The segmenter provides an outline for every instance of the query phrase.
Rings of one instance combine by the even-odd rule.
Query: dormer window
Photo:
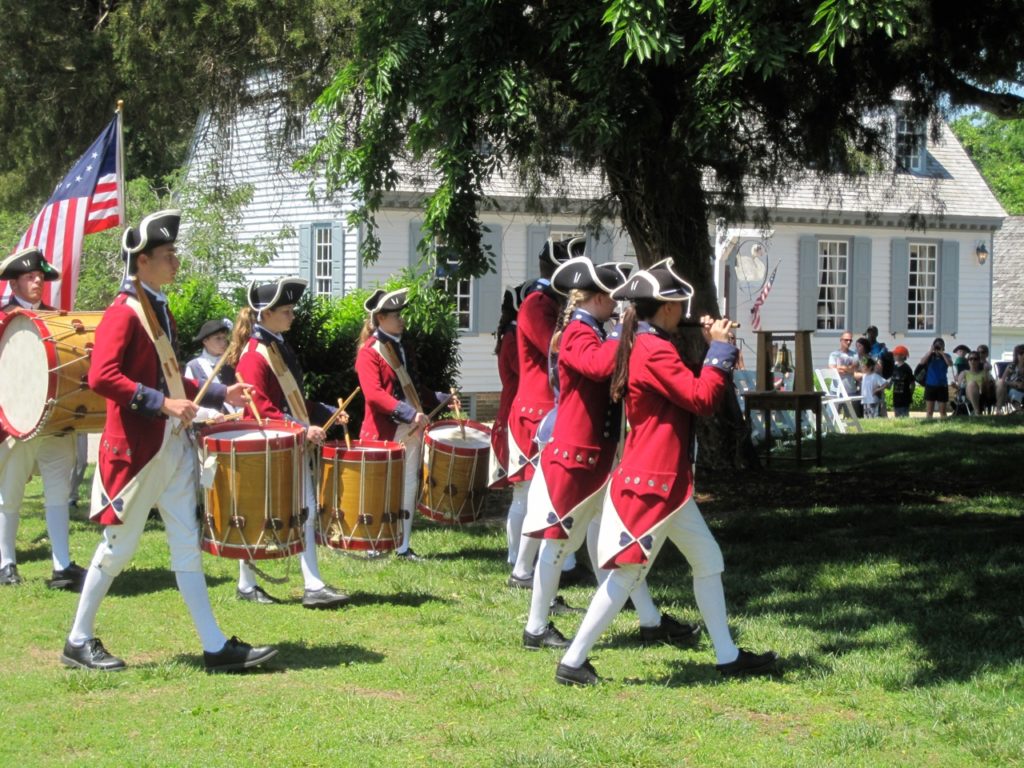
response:
[[[896,137],[895,152],[897,167],[903,170],[918,173],[924,172],[926,160],[926,135],[924,122],[900,116],[896,121]]]

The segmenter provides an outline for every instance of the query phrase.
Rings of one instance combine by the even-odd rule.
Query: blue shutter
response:
[[[309,285],[308,292],[312,294],[315,293],[315,276],[314,271],[315,255],[313,241],[313,229],[311,224],[304,224],[299,227],[299,252],[298,261],[299,275],[308,281]]]
[[[345,227],[343,221],[337,221],[332,224],[331,230],[332,238],[332,273],[331,296],[343,296],[345,292]]]
[[[817,305],[819,290],[819,279],[817,271],[817,237],[813,235],[803,235],[799,238],[798,251],[798,302],[797,329],[813,331],[817,330]]]
[[[939,244],[938,287],[939,296],[938,317],[938,330],[941,335],[955,335],[958,331],[958,312],[959,262],[959,242],[954,240],[944,240]]]
[[[588,234],[588,247],[587,251],[594,263],[598,264],[606,262],[612,259],[614,243],[614,234],[609,228],[603,227],[598,230]]]
[[[484,225],[482,236],[482,243],[489,246],[493,261],[494,270],[474,279],[473,312],[471,330],[479,334],[485,333],[486,329],[496,325],[499,318],[502,299],[502,230],[500,224]]]
[[[850,309],[849,324],[856,334],[862,333],[871,323],[871,268],[872,250],[870,238],[862,237],[854,237],[852,250],[853,256],[850,265],[849,283],[850,297]]]
[[[890,287],[890,318],[889,329],[892,334],[905,334],[908,328],[909,248],[907,238],[893,238],[891,242]]]
[[[428,236],[423,227],[423,222],[420,220],[412,220],[409,224],[409,265],[416,273],[421,275],[431,270],[433,265],[427,262],[430,260],[424,258],[421,262],[421,254],[418,249],[419,242]]]
[[[527,230],[526,267],[526,280],[530,281],[540,276],[539,267],[539,256],[545,245],[549,236],[550,230],[549,225],[528,225]]]

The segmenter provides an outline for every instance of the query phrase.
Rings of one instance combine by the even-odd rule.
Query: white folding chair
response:
[[[830,428],[841,434],[847,432],[847,421],[858,432],[863,432],[853,404],[862,400],[861,396],[848,394],[841,377],[834,369],[814,369],[814,376],[816,385],[824,394],[823,400],[826,416],[826,421]],[[845,419],[840,412],[840,408],[846,411]]]

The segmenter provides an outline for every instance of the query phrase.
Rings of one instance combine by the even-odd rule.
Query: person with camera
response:
[[[926,371],[924,384],[925,418],[931,419],[937,403],[942,418],[946,418],[949,395],[948,372],[953,363],[951,358],[945,351],[945,342],[941,337],[935,339],[932,345],[920,361],[919,366],[925,366]]]

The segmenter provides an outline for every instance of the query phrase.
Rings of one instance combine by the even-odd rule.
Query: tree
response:
[[[891,154],[894,94],[901,93],[900,114],[936,118],[941,98],[1019,111],[1021,97],[999,89],[998,80],[1016,77],[1021,55],[1016,33],[1024,19],[1019,3],[989,2],[965,12],[945,12],[926,0],[744,2],[720,0],[669,3],[659,0],[446,3],[433,0],[365,0],[356,30],[353,60],[340,71],[318,102],[319,119],[333,121],[308,162],[323,164],[331,186],[353,188],[362,204],[354,219],[371,224],[386,191],[394,187],[402,162],[428,163],[437,187],[426,191],[425,227],[461,255],[464,273],[479,274],[488,269],[488,255],[481,252],[478,210],[488,204],[481,190],[494,174],[513,175],[534,196],[551,184],[556,194],[569,192],[558,180],[573,174],[599,172],[608,190],[590,209],[594,221],[617,215],[628,233],[642,266],[670,255],[698,288],[701,309],[713,309],[709,221],[719,216],[734,221],[765,214],[745,211],[746,194],[756,188],[777,188],[808,168],[823,174],[860,172],[868,161]],[[365,256],[374,258],[375,240],[367,237]]]
[[[1013,120],[1002,120],[990,114],[976,112],[958,117],[951,126],[960,141],[969,153],[1001,204],[1010,215],[1024,215],[1024,122]]]

